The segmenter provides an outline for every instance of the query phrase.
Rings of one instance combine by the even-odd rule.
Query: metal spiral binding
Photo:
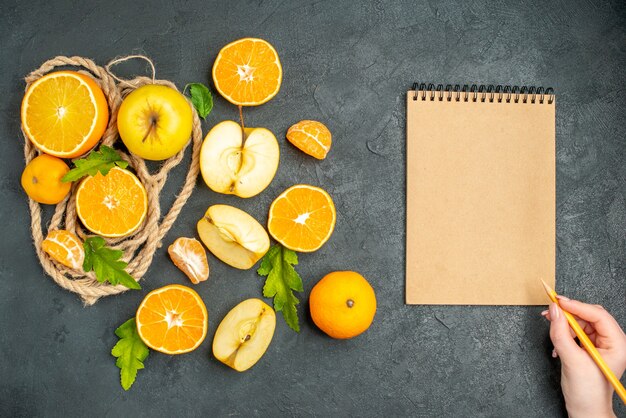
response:
[[[421,83],[413,83],[412,90],[414,90],[413,101],[420,99],[423,101],[429,100],[448,101],[480,102],[517,103],[521,102],[535,104],[536,102],[543,104],[547,95],[547,103],[551,105],[554,101],[554,89],[552,88],[519,86],[485,85],[478,85],[474,84],[470,86],[457,84],[453,86],[449,84],[444,87],[441,83],[437,85]]]

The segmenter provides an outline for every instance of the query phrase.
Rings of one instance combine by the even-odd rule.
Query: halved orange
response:
[[[321,160],[325,158],[330,149],[332,142],[332,135],[326,126],[320,122],[311,120],[303,120],[289,127],[286,136],[288,141],[305,153]]]
[[[85,227],[94,233],[106,237],[120,237],[128,235],[137,230],[146,217],[148,204],[146,190],[138,178],[130,171],[114,166],[104,177],[99,171],[95,176],[86,177],[81,183],[76,194],[76,211],[79,218]]]
[[[168,354],[181,354],[189,352],[197,348],[206,337],[208,325],[208,313],[205,305],[198,293],[188,287],[174,284],[157,289],[149,293],[144,299],[137,310],[136,319],[138,334],[147,346],[155,350]]]
[[[42,250],[48,254],[51,258],[67,267],[81,271],[85,255],[83,245],[79,238],[74,234],[66,230],[52,230],[42,242],[41,246]]]
[[[209,267],[205,250],[201,243],[196,239],[184,237],[178,237],[168,248],[168,252],[172,261],[190,280],[193,284],[197,284],[201,281],[207,281],[209,274]]]
[[[38,149],[47,154],[64,158],[72,158],[77,157],[85,153],[95,146],[105,132],[109,117],[109,112],[106,98],[100,87],[90,76],[73,71],[58,71],[46,75],[31,84],[24,96],[21,108],[21,118],[23,130],[28,138]]]
[[[227,100],[235,105],[248,106],[255,106],[260,105],[268,101],[278,93],[282,80],[282,67],[276,50],[265,40],[254,38],[245,38],[233,42],[222,48],[218,54],[212,69],[213,81],[218,92]]]
[[[287,248],[301,252],[312,252],[320,248],[330,237],[334,229],[336,220],[336,211],[331,196],[321,188],[309,185],[299,184],[289,188],[276,198],[270,206],[268,222],[268,229],[271,235],[280,243]]]

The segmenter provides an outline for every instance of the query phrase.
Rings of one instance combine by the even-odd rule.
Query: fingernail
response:
[[[549,310],[551,317],[552,320],[557,320],[559,317],[559,310],[556,303],[551,303],[549,307]]]
[[[541,314],[542,316],[546,316],[549,312],[548,310],[545,310],[541,312]]]
[[[558,355],[555,349],[553,349],[552,352],[552,356],[553,358],[557,358],[558,356]]]
[[[557,299],[566,301],[570,301],[570,299],[568,297],[560,295],[555,296],[557,297]]]

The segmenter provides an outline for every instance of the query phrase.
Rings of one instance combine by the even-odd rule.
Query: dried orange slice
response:
[[[321,160],[325,158],[330,149],[332,142],[332,135],[326,126],[320,122],[311,120],[303,120],[291,126],[288,130],[286,136],[290,143],[291,143],[305,153],[316,158]]]
[[[295,251],[306,252],[312,252],[320,248],[330,237],[334,229],[336,218],[336,211],[331,196],[321,188],[309,185],[299,184],[289,188],[276,198],[270,206],[268,222],[268,228],[271,235],[284,246]]]
[[[199,295],[191,288],[180,285],[169,285],[150,292],[144,299],[137,310],[136,319],[138,334],[147,346],[155,350],[168,354],[181,354],[189,352],[198,347],[206,337],[208,324],[208,315],[206,307]]]
[[[212,69],[213,81],[218,92],[227,100],[235,105],[250,106],[260,105],[268,101],[278,93],[282,80],[282,67],[276,50],[265,40],[254,38],[245,38],[233,42],[222,48],[218,54]]]
[[[41,246],[42,250],[48,254],[51,258],[67,267],[77,270],[82,270],[82,267],[85,255],[83,245],[79,238],[74,234],[66,230],[52,230],[42,242]]]
[[[192,283],[197,284],[202,281],[207,281],[209,274],[209,266],[204,248],[198,240],[191,238],[179,237],[168,248],[168,252],[174,264],[182,271],[186,274]]]
[[[129,171],[118,167],[113,167],[105,177],[100,173],[86,178],[80,183],[76,196],[76,213],[85,227],[94,233],[106,237],[122,237],[130,234],[139,228],[146,216],[148,204],[146,190],[138,178]]]
[[[62,158],[72,158],[77,157],[85,153],[95,146],[105,132],[109,117],[109,112],[105,95],[98,85],[90,76],[73,71],[59,71],[47,74],[30,85],[23,99],[21,109],[21,118],[23,130],[31,142],[39,149],[45,153]]]

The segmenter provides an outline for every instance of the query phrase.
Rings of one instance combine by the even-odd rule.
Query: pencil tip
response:
[[[544,287],[545,291],[549,294],[550,294],[555,291],[542,279],[541,280],[541,281]]]

